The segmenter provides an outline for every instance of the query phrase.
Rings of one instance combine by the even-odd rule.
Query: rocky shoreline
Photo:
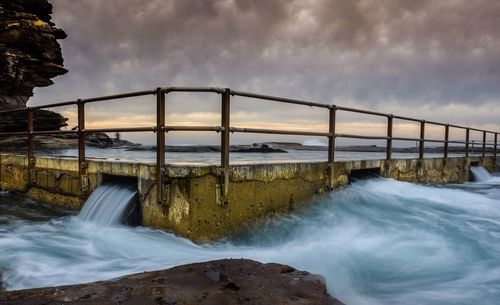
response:
[[[296,143],[268,142],[270,143],[257,143],[246,145],[230,145],[230,152],[235,153],[286,153],[293,150],[300,151],[326,151],[329,149],[325,146],[313,146]],[[105,132],[86,135],[86,146],[94,148],[122,148],[128,151],[147,151],[156,152],[156,146],[150,145],[144,145],[117,138],[110,138]],[[38,135],[34,137],[34,145],[38,151],[46,151],[66,149],[75,149],[78,147],[77,134],[60,134],[58,135]],[[165,148],[166,152],[189,153],[219,153],[221,149],[219,145],[167,145]],[[0,151],[5,152],[18,152],[22,153],[26,151],[26,136],[12,136],[10,137],[0,137]],[[337,146],[334,151],[357,152],[385,153],[387,148],[374,145],[355,145],[351,146]],[[419,147],[393,147],[393,153],[419,153]],[[425,147],[424,153],[444,153],[444,147],[437,147]],[[453,146],[448,149],[449,153],[465,153],[464,147]],[[483,147],[478,146],[470,148],[470,152],[480,152]],[[492,147],[486,147],[486,153],[493,153]]]
[[[201,304],[205,305],[236,304],[248,304],[261,305],[268,304],[285,305],[289,304],[314,305],[342,305],[344,304],[327,293],[324,277],[303,271],[299,271],[289,266],[274,263],[264,264],[255,261],[244,259],[226,259],[179,266],[169,269],[130,275],[115,279],[85,284],[2,292],[0,296],[0,303],[6,305],[33,305],[37,304],[54,305],[63,303],[72,305],[81,304],[93,305],[108,304],[132,305],[151,304]]]
[[[33,138],[34,147],[38,151],[47,151],[65,149],[73,149],[78,147],[78,139],[76,134],[60,134],[58,135],[38,135]],[[140,146],[140,144],[136,144],[122,139],[112,138],[103,133],[87,134],[86,141],[86,147],[103,148],[130,148]],[[0,151],[5,152],[11,152],[26,153],[26,136],[11,136],[9,137],[0,137]]]

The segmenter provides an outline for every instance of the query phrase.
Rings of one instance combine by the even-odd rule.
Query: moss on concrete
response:
[[[47,203],[51,205],[71,210],[80,210],[82,205],[83,201],[82,199],[76,196],[66,195],[56,193],[48,191],[44,189],[36,187],[31,187],[26,194],[27,197],[34,199],[41,202]]]

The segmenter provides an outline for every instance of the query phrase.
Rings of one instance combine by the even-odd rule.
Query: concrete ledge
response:
[[[165,201],[158,205],[156,199],[156,171],[155,164],[100,160],[94,159],[88,160],[86,177],[80,178],[78,172],[78,161],[73,158],[49,157],[36,157],[34,173],[35,181],[31,181],[27,167],[28,161],[26,156],[20,156],[1,154],[0,159],[0,185],[6,190],[26,193],[30,197],[50,204],[78,210],[91,192],[100,185],[107,176],[136,177],[142,215],[143,225],[167,229],[196,241],[212,240],[220,238],[259,218],[290,211],[309,202],[312,196],[327,191],[330,185],[330,178],[334,187],[340,187],[348,184],[350,175],[355,171],[371,169],[383,176],[404,181],[422,183],[459,183],[469,180],[471,163],[481,164],[490,171],[495,169],[492,158],[449,158],[446,162],[441,158],[419,160],[413,159],[342,161],[335,163],[332,176],[327,162],[311,162],[264,164],[234,165],[230,168],[229,203],[225,205],[220,204],[220,171],[217,166],[187,165],[169,165],[166,169],[166,184],[162,187],[167,196]],[[80,191],[81,179],[87,179],[88,191]]]

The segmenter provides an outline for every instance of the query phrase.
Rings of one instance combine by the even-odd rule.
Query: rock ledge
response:
[[[306,272],[297,270],[289,266],[277,264],[263,264],[255,261],[243,259],[227,259],[179,266],[169,269],[132,275],[112,280],[86,284],[5,292],[0,295],[0,303],[5,305],[24,304],[119,304],[123,305],[130,304],[138,305],[143,304],[202,304],[206,305],[235,304],[267,304],[284,305],[288,304],[335,305],[343,305],[339,301],[328,295],[323,277]]]

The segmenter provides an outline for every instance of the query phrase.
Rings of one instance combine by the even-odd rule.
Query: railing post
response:
[[[335,181],[334,172],[335,147],[336,137],[336,112],[337,108],[336,105],[332,105],[332,106],[329,110],[329,130],[330,136],[329,134],[328,151],[328,155],[329,177],[329,183],[328,187],[333,190],[334,186],[334,179]]]
[[[497,145],[498,137],[498,133],[495,133],[494,136],[494,141],[493,156],[494,170],[496,170],[497,166],[496,167],[497,159]]]
[[[419,151],[419,159],[421,162],[424,158],[424,154],[425,138],[425,120],[422,120],[420,126],[420,132]]]
[[[482,148],[482,158],[481,160],[483,164],[485,160],[486,150],[486,139],[487,135],[486,131],[483,131],[483,135]]]
[[[386,118],[388,118],[387,127],[387,135],[386,160],[388,161],[392,159],[392,147],[393,141],[392,143],[393,129],[393,115],[391,114]]]
[[[29,109],[28,108],[27,119],[27,151],[28,173],[28,184],[30,185],[36,182],[36,174],[34,169],[35,165],[34,152],[33,139],[33,135],[32,133],[34,129],[33,118],[33,110]]]
[[[465,150],[465,158],[469,158],[469,150],[470,144],[469,146],[470,138],[470,129],[468,128],[466,128],[466,138],[465,143],[466,141]]]
[[[162,204],[166,199],[163,195],[164,176],[165,164],[165,129],[164,131],[165,123],[165,93],[161,88],[157,88],[156,93],[157,102],[156,111],[157,115],[156,130],[156,171],[156,186],[157,200],[158,204]]]
[[[448,123],[445,127],[445,131],[444,148],[444,159],[445,163],[446,163],[448,159],[449,145],[449,125]]]
[[[227,87],[222,94],[221,109],[221,126],[223,127],[223,131],[221,133],[221,163],[222,179],[220,188],[221,196],[219,202],[223,204],[228,203],[229,183],[229,175],[230,171],[229,164],[229,157],[230,135],[230,98],[231,90]]]
[[[88,190],[87,169],[86,157],[85,146],[85,141],[86,137],[85,132],[85,104],[83,100],[79,99],[77,102],[78,122],[78,161],[79,167],[80,189],[82,192],[86,192]]]

